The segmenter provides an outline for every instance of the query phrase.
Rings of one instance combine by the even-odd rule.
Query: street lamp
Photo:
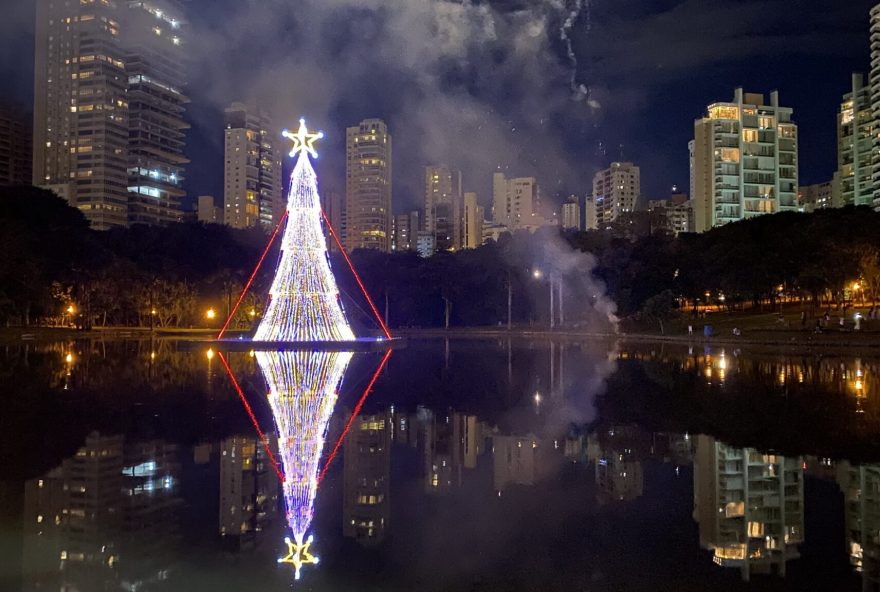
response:
[[[213,308],[209,308],[206,312],[206,317],[208,320],[212,320],[216,318],[216,314]]]

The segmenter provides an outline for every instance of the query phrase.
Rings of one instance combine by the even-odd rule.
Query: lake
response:
[[[568,340],[418,339],[391,353],[225,353],[169,339],[16,343],[0,347],[3,410],[0,421],[0,587],[4,590],[422,590],[439,591],[876,590],[880,588],[880,362],[872,353],[782,353],[772,350]]]

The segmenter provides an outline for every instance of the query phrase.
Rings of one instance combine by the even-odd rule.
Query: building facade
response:
[[[871,50],[869,79],[871,108],[876,126],[880,118],[880,4],[876,4],[869,13],[870,23],[870,44]],[[873,168],[872,177],[874,192],[873,207],[880,210],[880,138],[874,133],[872,164]]]
[[[396,215],[394,218],[393,239],[392,250],[397,251],[414,251],[417,247],[416,243],[419,230],[419,222],[420,218],[419,211],[415,210],[408,213]]]
[[[871,101],[870,88],[864,85],[862,74],[853,74],[851,91],[844,95],[837,118],[837,140],[839,195],[834,204],[835,208],[846,205],[873,205],[874,195],[873,166],[873,144],[876,127]]]
[[[571,195],[562,206],[562,225],[563,229],[572,229],[580,231],[583,227],[582,225],[581,210],[578,198],[576,195]]]
[[[83,212],[94,228],[103,229],[135,223],[169,223],[182,219],[184,148],[184,105],[189,101],[182,91],[185,84],[183,32],[185,28],[182,12],[176,2],[165,2],[161,10],[149,2],[133,1],[124,3],[100,2],[67,3],[54,0],[38,0],[36,13],[33,183],[40,186],[53,186]]]
[[[596,173],[593,179],[593,185],[592,202],[595,209],[596,224],[599,229],[609,229],[612,223],[622,215],[635,212],[636,203],[641,192],[639,167],[629,162],[613,162],[609,167]]]
[[[509,179],[501,172],[495,172],[493,176],[493,222],[505,226],[511,231],[532,225],[540,202],[540,194],[536,179],[532,177],[513,178]]]
[[[473,192],[465,192],[463,200],[464,212],[462,228],[462,248],[471,249],[479,247],[482,243],[484,209],[477,203],[477,194]]]
[[[731,102],[714,103],[708,106],[706,116],[694,122],[694,200],[695,231],[701,232],[720,225],[763,214],[797,210],[798,164],[798,146],[797,127],[792,120],[792,109],[780,106],[777,91],[770,93],[770,103],[766,105],[763,94],[747,93],[738,87]]]
[[[738,568],[747,582],[754,573],[773,573],[785,575],[787,561],[799,558],[798,545],[804,541],[804,492],[803,459],[762,453],[750,448],[736,448],[717,441],[710,436],[700,435],[697,440],[694,462],[694,517],[699,524],[700,546],[713,552],[713,560],[718,566]]]
[[[345,244],[349,251],[359,248],[375,249],[387,252],[391,250],[392,204],[392,138],[384,121],[380,119],[366,119],[356,126],[347,128],[346,141],[346,224]]]
[[[461,172],[444,165],[425,167],[425,230],[434,232],[436,249],[452,251],[459,250],[462,244],[462,191]]]
[[[276,132],[267,114],[237,101],[224,110],[224,223],[234,228],[248,228],[258,226],[268,229],[272,229],[283,211],[280,148],[278,142],[280,134]]]
[[[128,150],[128,223],[165,224],[183,221],[182,210],[184,167],[190,162],[185,156],[185,134],[190,125],[182,118],[189,99],[184,93],[186,79],[184,46],[181,30],[184,24],[182,8],[174,2],[160,4],[149,1],[128,1],[124,19],[125,29],[121,34],[125,42],[125,68],[128,85],[127,89],[129,133]]]
[[[209,224],[224,224],[224,208],[217,206],[213,195],[200,195],[198,197],[196,214],[198,222]]]
[[[28,185],[32,183],[32,120],[30,115],[19,109],[12,106],[0,104],[0,185]]]
[[[836,178],[834,180],[822,183],[806,186],[799,187],[798,201],[800,210],[809,213],[819,209],[834,207],[840,206],[839,190],[836,187],[839,182]]]
[[[383,413],[358,417],[352,428],[345,437],[343,450],[344,470],[343,496],[344,502],[343,534],[365,546],[375,546],[383,541],[390,526],[390,472],[392,420],[390,410]]]

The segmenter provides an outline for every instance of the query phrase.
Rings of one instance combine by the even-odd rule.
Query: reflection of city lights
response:
[[[857,390],[861,390],[863,387],[863,382],[859,379],[858,378],[855,382],[855,387]]]
[[[65,360],[68,364],[72,363],[74,358],[72,353],[68,353],[65,358]]]
[[[726,370],[727,368],[727,362],[723,354],[722,355],[718,362],[718,368],[721,370]]]
[[[213,349],[209,348],[206,353],[206,356],[208,360],[212,360],[214,356],[214,352]]]
[[[536,392],[534,396],[534,400],[536,404],[539,404],[541,402],[542,398],[540,394],[541,393]]]
[[[156,355],[157,354],[153,351],[151,351],[150,354],[150,359],[153,360],[155,359]]]

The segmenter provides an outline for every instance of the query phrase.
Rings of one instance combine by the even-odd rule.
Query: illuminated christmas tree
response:
[[[283,474],[283,491],[287,523],[292,535],[285,539],[289,552],[278,562],[293,564],[297,580],[303,564],[318,563],[318,558],[310,552],[311,535],[307,536],[313,517],[314,502],[318,487],[320,458],[323,450],[329,420],[332,414],[344,374],[353,356],[351,352],[329,351],[290,351],[274,352],[256,351],[255,355],[269,389],[268,396],[278,437],[278,448]]]
[[[295,134],[285,130],[284,136],[294,141],[290,155],[298,160],[291,175],[287,206],[287,218],[281,242],[280,260],[269,293],[269,302],[266,312],[255,333],[254,341],[269,342],[351,341],[355,338],[342,308],[336,283],[328,260],[316,175],[308,156],[317,157],[313,142],[323,137],[323,133],[309,133],[302,118],[299,129]]]

